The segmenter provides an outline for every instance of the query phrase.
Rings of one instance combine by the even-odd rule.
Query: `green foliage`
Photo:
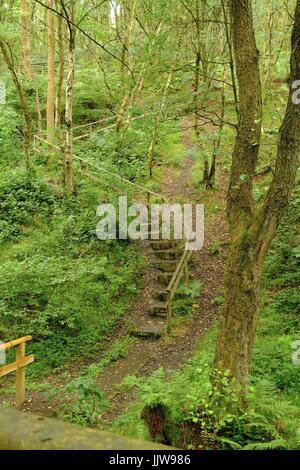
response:
[[[222,306],[224,303],[224,296],[220,295],[218,296],[216,296],[213,300],[214,304],[218,306]]]
[[[268,286],[277,287],[289,287],[298,286],[300,277],[300,259],[299,255],[300,245],[299,229],[300,219],[300,200],[299,185],[297,185],[294,192],[288,211],[278,230],[278,233],[269,251],[265,266],[265,282]]]
[[[43,181],[34,175],[30,175],[26,172],[21,170],[17,170],[1,175],[0,190],[0,243],[4,241],[19,238],[26,232],[26,228],[33,223],[35,217],[42,217],[47,218],[51,213],[54,207],[55,199],[51,191]]]
[[[10,107],[6,106],[0,106],[0,138],[1,158],[2,162],[7,164],[16,158],[16,153],[20,155],[22,151],[22,146],[21,135],[16,128],[16,123],[19,118],[18,114]]]
[[[99,196],[95,191],[95,187],[86,185],[84,189],[78,188],[77,198],[63,200],[56,198],[38,177],[26,177],[23,173],[15,172],[8,174],[1,184],[0,198],[3,203],[3,217],[15,223],[15,237],[2,255],[2,263],[0,267],[0,335],[8,340],[20,336],[31,334],[34,339],[28,350],[36,354],[36,362],[28,369],[28,375],[37,376],[49,373],[53,369],[59,370],[65,368],[71,359],[85,360],[99,353],[99,343],[116,325],[121,316],[138,294],[140,285],[140,277],[136,275],[144,264],[143,257],[136,250],[133,244],[124,244],[114,240],[107,243],[96,238],[95,230],[97,222],[96,211]],[[25,237],[20,240],[20,233],[26,221],[28,225]]]
[[[210,332],[201,344],[192,361],[180,372],[168,375],[160,368],[148,381],[130,376],[123,381],[121,389],[125,390],[134,387],[139,390],[139,402],[114,422],[114,430],[135,437],[134,429],[138,429],[143,438],[153,439],[154,414],[151,422],[151,413],[160,409],[164,432],[157,433],[157,439],[162,440],[178,447],[204,449],[264,450],[279,449],[296,449],[300,447],[299,434],[300,409],[299,405],[300,367],[292,361],[292,343],[299,339],[300,324],[299,311],[299,291],[296,281],[298,273],[298,244],[299,208],[295,194],[290,210],[280,228],[266,262],[264,278],[265,291],[251,366],[251,382],[247,399],[247,408],[240,407],[235,388],[230,382],[227,374],[219,375],[212,367],[215,344],[215,331]],[[222,305],[223,297],[219,296],[213,300],[218,305]],[[142,417],[148,409],[148,418],[145,422]]]
[[[220,242],[216,240],[215,241],[214,240],[209,248],[209,250],[210,254],[214,256],[219,254],[220,250]]]
[[[200,282],[196,280],[190,282],[188,287],[181,285],[177,291],[177,296],[173,304],[173,311],[174,315],[193,315],[196,306],[195,301],[201,294],[201,290],[202,286]]]
[[[105,86],[102,75],[96,72],[94,67],[85,67],[78,70],[74,89],[74,121],[80,125],[86,122],[92,122],[101,119],[110,110],[111,106],[109,98],[105,89]],[[95,72],[97,75],[97,86],[95,86]]]
[[[99,363],[93,364],[88,367],[84,375],[94,378],[100,375],[108,365],[119,360],[120,359],[126,357],[130,348],[134,342],[134,339],[131,337],[125,337],[113,343],[111,348],[106,351],[103,356]]]
[[[246,409],[241,408],[238,393],[238,388],[233,385],[228,373],[222,374],[218,371],[212,369],[210,365],[200,361],[193,360],[182,372],[173,374],[171,381],[162,368],[158,370],[148,379],[129,377],[123,384],[123,388],[136,387],[139,391],[139,405],[132,408],[114,423],[114,429],[126,434],[130,421],[131,431],[137,427],[144,429],[140,423],[145,408],[152,410],[159,409],[164,410],[164,433],[169,444],[182,448],[209,449],[231,448],[236,449],[252,449],[290,448],[295,445],[296,435],[296,424],[300,417],[299,409],[288,402],[281,400],[275,387],[271,382],[263,381],[250,388],[248,396],[248,404]],[[151,430],[151,420],[149,424]]]
[[[92,427],[97,427],[102,413],[108,408],[108,401],[104,392],[97,387],[97,385],[90,380],[80,378],[69,383],[66,388],[66,392],[71,394],[72,398],[72,402],[62,406],[58,414],[59,418],[72,423]]]

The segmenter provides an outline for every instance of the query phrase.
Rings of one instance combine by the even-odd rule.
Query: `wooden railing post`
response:
[[[32,340],[32,336],[26,336],[21,338],[4,343],[0,344],[0,352],[11,348],[16,347],[16,358],[15,362],[3,365],[0,369],[0,378],[9,374],[16,371],[16,405],[19,406],[25,401],[25,366],[34,362],[34,355],[25,356],[25,346],[26,342]]]
[[[172,303],[171,294],[169,290],[167,293],[167,332],[170,333],[171,333],[172,315]]]
[[[20,406],[25,400],[25,366],[21,367],[16,370],[16,406]],[[24,358],[25,358],[25,351],[26,343],[22,343],[17,346],[16,353],[16,361],[20,360]]]
[[[188,263],[187,259],[184,266],[185,280],[185,287],[188,288],[189,286],[189,272]]]

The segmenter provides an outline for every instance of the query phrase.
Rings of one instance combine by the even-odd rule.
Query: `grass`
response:
[[[130,349],[136,340],[130,336],[126,336],[120,339],[113,343],[113,344],[104,354],[101,360],[97,363],[91,364],[87,368],[82,374],[86,376],[92,378],[96,378],[103,373],[104,369],[109,365],[119,360],[119,359],[127,357]]]

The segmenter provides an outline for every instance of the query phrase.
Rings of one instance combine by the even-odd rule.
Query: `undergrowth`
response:
[[[1,227],[0,241],[2,245],[0,273],[0,338],[7,340],[26,335],[33,335],[33,342],[28,344],[28,352],[35,353],[36,361],[27,370],[28,377],[39,377],[51,372],[65,369],[68,363],[75,360],[83,361],[99,354],[102,341],[115,326],[122,315],[135,299],[140,289],[140,276],[136,276],[144,264],[144,259],[132,243],[117,241],[99,241],[96,236],[96,207],[106,196],[94,184],[87,184],[77,188],[77,198],[63,199],[57,191],[51,188],[39,174],[28,176],[24,170],[10,171],[2,178],[0,187]]]
[[[299,277],[299,193],[296,189],[287,215],[280,227],[266,261],[265,266],[261,311],[251,367],[250,383],[246,409],[240,406],[237,396],[238,390],[230,380],[227,374],[221,375],[213,369],[213,361],[216,336],[216,329],[211,330],[201,343],[193,358],[181,371],[170,374],[162,369],[158,370],[148,379],[128,375],[120,386],[121,390],[136,388],[139,400],[113,423],[113,430],[132,437],[154,440],[182,448],[203,449],[265,450],[272,449],[300,449],[300,403],[299,398],[300,376],[300,365],[294,350],[300,338],[299,293],[298,283]]]

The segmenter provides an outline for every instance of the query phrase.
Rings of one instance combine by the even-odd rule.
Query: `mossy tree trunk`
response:
[[[58,73],[58,77],[56,94],[55,103],[55,130],[59,137],[61,128],[61,115],[62,99],[62,95],[64,76],[64,24],[62,16],[58,15],[57,18],[57,31],[58,53],[59,60]],[[61,6],[60,13],[63,14],[63,10]]]
[[[26,98],[24,90],[20,80],[14,63],[12,51],[9,44],[5,39],[0,36],[0,48],[7,66],[11,74],[13,82],[15,86],[19,99],[20,104],[24,117],[25,125],[22,132],[24,141],[24,152],[25,162],[27,170],[31,169],[30,149],[30,145],[32,132],[32,119],[28,104]]]
[[[21,0],[21,37],[23,56],[23,63],[24,73],[26,77],[30,82],[32,78],[31,61],[30,37],[29,35],[30,33],[30,18],[29,20],[30,11],[29,0]]]
[[[64,178],[66,191],[68,196],[72,195],[74,190],[73,183],[72,153],[73,147],[73,94],[75,71],[75,40],[76,30],[74,26],[75,20],[75,1],[71,0],[68,9],[64,8],[64,12],[67,18],[68,32],[68,66],[66,84],[66,93],[65,116],[66,129],[65,152],[64,168],[65,172]]]
[[[232,25],[233,44],[239,89],[239,117],[238,130],[233,155],[228,194],[228,205],[227,209],[229,229],[230,245],[225,276],[225,293],[224,308],[215,355],[215,366],[222,370],[228,370],[241,386],[243,393],[247,390],[250,364],[255,336],[258,313],[261,275],[265,257],[281,220],[288,206],[296,174],[300,149],[300,106],[293,103],[292,97],[293,93],[292,83],[300,77],[300,0],[297,0],[291,46],[290,90],[286,112],[279,132],[275,173],[261,209],[256,208],[252,196],[253,182],[259,151],[261,133],[262,105],[261,85],[257,51],[253,26],[252,1],[246,0],[242,3],[238,0],[230,0],[230,14]]]
[[[47,37],[48,59],[48,72],[47,95],[46,120],[47,120],[47,140],[53,145],[55,140],[54,127],[54,117],[55,95],[55,84],[54,80],[55,74],[55,44],[54,21],[54,14],[52,10],[50,10],[54,8],[54,0],[48,0],[47,4],[49,8],[47,11]]]

